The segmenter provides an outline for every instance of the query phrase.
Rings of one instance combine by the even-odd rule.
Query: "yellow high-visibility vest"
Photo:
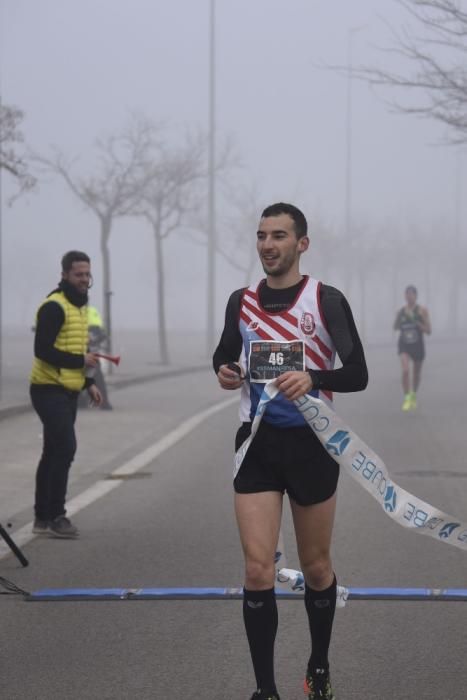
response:
[[[44,300],[38,310],[46,303],[53,301],[59,303],[64,312],[65,320],[55,341],[54,348],[82,356],[86,353],[88,338],[88,327],[87,306],[77,307],[68,300],[62,291],[53,293]],[[65,387],[70,390],[79,391],[84,387],[85,379],[85,368],[75,369],[59,368],[35,357],[33,363],[30,379],[32,384],[47,385],[51,384]]]

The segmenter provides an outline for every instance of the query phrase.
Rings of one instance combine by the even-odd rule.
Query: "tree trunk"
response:
[[[160,362],[163,364],[169,364],[169,358],[167,338],[165,307],[165,294],[163,249],[160,226],[159,221],[153,225],[155,247],[156,287],[157,300],[156,300],[158,331],[159,340]]]
[[[111,230],[112,221],[111,217],[101,217],[101,238],[100,243],[102,259],[103,288],[104,318],[105,331],[107,335],[106,348],[108,353],[112,355],[112,326],[111,303],[111,297],[113,293],[111,289],[110,253],[109,248],[109,241]],[[112,365],[110,362],[108,372],[112,374]]]

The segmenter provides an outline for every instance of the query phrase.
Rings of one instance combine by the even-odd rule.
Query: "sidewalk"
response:
[[[122,357],[118,368],[105,363],[106,378],[110,391],[124,388],[129,385],[185,373],[211,367],[211,360],[204,351],[204,336],[197,334],[172,333],[169,337],[169,349],[170,363],[164,366],[157,361],[158,352],[157,339],[154,332],[148,330],[120,331],[114,332],[113,353]],[[32,361],[33,343],[32,332],[4,331],[3,342],[3,358],[2,375],[0,379],[0,420],[27,412],[31,409],[29,394],[29,375]]]

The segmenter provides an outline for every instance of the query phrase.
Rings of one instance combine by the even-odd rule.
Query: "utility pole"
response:
[[[462,158],[463,154],[461,146],[457,146],[455,154],[455,177],[454,200],[454,227],[455,245],[459,255],[462,248]],[[461,332],[462,326],[460,315],[460,301],[459,299],[461,287],[462,272],[463,266],[459,266],[459,259],[454,266],[454,278],[452,282],[454,286],[453,295],[453,310],[452,308],[453,317],[452,321],[454,326],[453,330],[455,334]]]
[[[207,347],[207,355],[211,354],[214,348],[215,336],[215,286],[216,241],[215,168],[215,89],[216,85],[215,62],[216,47],[215,42],[215,0],[210,0],[209,33],[210,37],[209,46],[209,97],[208,164],[208,225],[207,256],[207,333],[206,337]]]
[[[353,144],[352,121],[352,100],[353,96],[352,92],[353,84],[353,38],[356,33],[364,28],[364,26],[358,26],[348,29],[347,54],[347,94],[346,117],[346,151],[345,174],[345,245],[349,246],[353,244],[352,236],[353,232],[352,209],[352,148]],[[360,282],[361,302],[361,312],[360,331],[363,339],[365,336],[365,290],[363,278]],[[345,276],[344,293],[349,294],[350,290],[351,278],[348,271]]]
[[[0,163],[0,399],[2,398],[3,392],[3,325],[2,306],[3,302],[2,293],[3,268],[2,263],[2,236],[3,220],[2,199],[3,195],[2,188],[2,171],[3,169]],[[0,112],[2,105],[2,99],[0,93]]]
[[[352,130],[352,122],[353,78],[352,74],[353,70],[353,38],[355,34],[365,28],[366,25],[350,28],[348,31],[347,54],[347,82],[346,127],[346,154],[345,177],[345,230],[346,242],[349,242],[352,229],[352,146],[353,135]]]

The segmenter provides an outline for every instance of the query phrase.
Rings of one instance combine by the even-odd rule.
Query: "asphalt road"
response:
[[[81,529],[81,538],[74,542],[35,538],[21,546],[31,565],[24,569],[12,555],[0,557],[0,574],[29,592],[44,588],[97,587],[238,586],[242,581],[242,564],[232,508],[231,480],[233,436],[237,420],[235,405],[225,406],[203,420],[199,413],[232,397],[218,388],[213,374],[203,372],[130,387],[113,395],[114,412],[85,411],[78,417],[79,449],[70,486],[70,500],[78,509],[73,519]],[[247,700],[255,689],[238,601],[146,601],[26,602],[21,596],[4,595],[0,597],[1,641],[0,699],[5,700]],[[362,394],[337,398],[336,409],[359,435],[381,455],[396,481],[410,492],[467,521],[467,494],[465,377],[458,378],[465,363],[465,346],[430,345],[416,413],[402,415],[398,364],[393,348],[369,349],[370,387]],[[467,603],[351,601],[336,616],[331,655],[333,682],[338,700],[403,700],[466,700]],[[467,556],[455,547],[409,532],[392,522],[361,488],[343,473],[340,483],[333,558],[340,583],[349,586],[467,587]],[[1,421],[0,523],[12,522],[11,534],[26,532],[31,516],[32,480],[40,446],[40,427],[33,413]],[[282,700],[299,700],[309,641],[302,600],[279,602],[280,625],[276,650],[277,678]],[[131,473],[132,458],[159,443],[161,452],[126,479],[109,478],[119,467]],[[289,510],[285,510],[284,531],[289,566],[297,567]],[[163,451],[160,441],[171,434],[174,444]],[[109,492],[93,501],[102,485],[113,484]],[[78,496],[87,493],[89,505],[79,510]],[[186,421],[197,414],[201,420],[195,428]]]

